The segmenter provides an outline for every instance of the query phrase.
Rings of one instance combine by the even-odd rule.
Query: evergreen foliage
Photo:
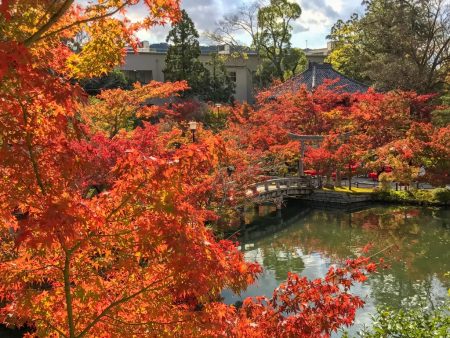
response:
[[[334,67],[348,76],[373,84],[378,90],[390,90],[394,89],[413,90],[420,92],[431,92],[441,89],[448,69],[450,65],[450,7],[447,0],[368,0],[363,2],[365,6],[365,14],[361,17],[355,14],[347,21],[338,20],[332,29],[329,38],[335,43],[335,47],[329,58]]]
[[[208,70],[203,66],[199,59],[201,53],[200,46],[198,41],[199,35],[192,21],[184,9],[180,20],[172,25],[172,28],[165,40],[169,43],[169,47],[166,58],[166,68],[164,69],[165,81],[177,81],[186,80],[191,89],[184,94],[186,96],[204,96],[207,92],[208,84],[210,75]]]
[[[166,81],[177,81],[186,80],[191,89],[185,92],[182,96],[195,96],[206,101],[223,102],[233,102],[234,84],[231,80],[226,70],[224,61],[215,54],[211,54],[211,61],[207,63],[208,68],[203,65],[199,59],[201,51],[198,39],[199,35],[192,21],[185,10],[182,10],[181,20],[174,24],[167,37],[166,41],[170,44],[166,58],[166,67],[164,71]]]
[[[119,88],[124,89],[129,89],[132,87],[129,80],[125,76],[120,70],[116,69],[106,75],[99,77],[88,79],[81,80],[80,84],[87,93],[91,95],[95,95],[99,94],[102,90],[111,89],[115,89]]]
[[[286,63],[292,63],[292,56],[296,56],[295,61],[299,60],[301,56],[299,52],[293,53],[291,48],[292,26],[292,22],[300,17],[301,13],[301,9],[298,4],[287,0],[271,0],[269,5],[260,8],[258,12],[258,25],[260,29],[259,36],[257,40],[259,45],[259,49],[263,58],[269,60],[273,77],[277,78],[283,81],[285,78]]]
[[[233,95],[235,91],[235,84],[229,75],[225,66],[225,61],[220,55],[216,54],[211,54],[211,61],[207,64],[211,67],[209,86],[208,90],[206,94],[206,100],[215,102],[232,103],[234,99]]]

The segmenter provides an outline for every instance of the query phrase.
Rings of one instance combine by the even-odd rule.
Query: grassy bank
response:
[[[450,205],[450,189],[443,188],[439,188],[423,190],[395,191],[396,190],[384,191],[374,190],[371,188],[352,188],[350,191],[348,187],[336,187],[332,189],[323,188],[324,191],[332,191],[350,194],[372,194],[374,201],[388,202],[393,203],[415,204],[426,205]]]
[[[351,191],[348,187],[335,187],[331,189],[327,188],[324,188],[321,190],[328,191],[343,192],[353,194],[370,194],[374,192],[373,189],[374,188],[360,188],[352,187]]]
[[[397,191],[383,191],[373,192],[375,199],[380,201],[389,202],[395,202],[412,204],[435,205],[450,205],[450,190],[445,188],[438,188],[434,189],[423,190]]]

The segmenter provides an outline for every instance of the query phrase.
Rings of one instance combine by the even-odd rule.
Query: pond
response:
[[[450,283],[450,279],[446,274],[450,269],[450,209],[403,206],[388,206],[382,205],[350,211],[335,209],[321,209],[296,201],[278,213],[260,207],[259,215],[247,215],[254,220],[242,233],[240,239],[240,247],[248,261],[258,261],[265,269],[257,282],[240,295],[236,295],[226,290],[222,293],[226,303],[234,303],[248,296],[271,295],[274,288],[286,279],[288,270],[312,279],[324,276],[330,265],[349,257],[354,257],[359,254],[361,248],[369,242],[374,244],[374,253],[389,247],[391,248],[380,255],[389,263],[390,268],[369,277],[367,282],[355,286],[351,291],[362,297],[366,304],[363,309],[358,310],[354,326],[349,329],[350,333],[355,333],[364,327],[370,326],[371,315],[375,313],[377,305],[387,305],[398,308],[412,302],[421,300],[434,304],[445,299]]]

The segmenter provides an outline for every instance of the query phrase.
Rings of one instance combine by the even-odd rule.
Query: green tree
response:
[[[175,81],[186,80],[191,88],[183,94],[186,96],[195,96],[204,97],[207,91],[209,84],[209,72],[198,59],[201,53],[200,46],[198,41],[199,35],[192,21],[185,10],[183,10],[181,18],[178,22],[174,24],[166,39],[169,44],[166,60],[166,67],[163,72],[165,76],[165,81]]]
[[[308,62],[305,54],[302,49],[298,48],[290,48],[285,56],[283,60],[284,78],[288,79],[297,74],[303,72],[306,68]]]
[[[450,71],[447,77],[447,82],[445,86],[442,94],[440,98],[439,98],[441,106],[440,108],[432,112],[432,123],[438,126],[444,127],[450,124]]]
[[[333,26],[329,38],[335,42],[335,47],[329,58],[334,67],[349,76],[372,83],[377,89],[384,90],[399,89],[426,92],[438,90],[443,86],[446,71],[450,64],[450,8],[448,0],[367,0],[363,2],[365,6],[365,14],[361,17],[354,15],[346,22],[340,20]]]
[[[109,89],[115,89],[119,88],[124,89],[131,89],[132,87],[130,81],[128,81],[123,72],[118,69],[116,69],[108,74],[101,77],[83,80],[80,81],[80,84],[87,93],[91,95],[95,95],[99,94],[102,90]]]
[[[362,34],[359,28],[359,17],[357,14],[353,14],[349,20],[345,22],[341,19],[336,22],[331,29],[331,34],[327,37],[332,40],[334,46],[332,51],[328,57],[328,61],[332,64],[334,68],[342,72],[346,75],[352,78],[366,83],[370,83],[370,79],[363,75],[363,70],[365,62],[367,62],[367,58],[363,44]]]
[[[299,5],[288,0],[273,0],[269,2],[262,0],[241,5],[235,12],[225,16],[218,24],[218,28],[212,33],[208,34],[209,38],[218,43],[233,46],[235,50],[239,50],[243,58],[248,50],[254,51],[260,59],[260,66],[257,72],[256,82],[259,87],[265,87],[275,79],[285,80],[303,70],[306,65],[306,57],[301,49],[291,48],[292,22],[300,17],[301,9]],[[240,41],[236,39],[238,33],[249,37],[251,45],[243,48]]]
[[[274,71],[274,76],[283,81],[285,78],[285,71],[284,67],[288,56],[292,54],[291,50],[292,22],[300,17],[301,13],[301,9],[298,4],[287,0],[271,0],[269,5],[260,8],[258,12],[258,25],[260,28],[258,42],[263,57],[271,61]]]
[[[209,87],[206,94],[206,100],[216,102],[228,103],[232,103],[234,99],[235,85],[234,81],[231,79],[225,66],[225,60],[219,54],[213,53],[215,54],[211,54],[211,61],[207,63],[210,68],[210,73],[211,75],[209,83]]]
[[[256,85],[260,87],[266,87],[271,84],[275,80],[287,80],[299,73],[305,70],[307,66],[307,59],[305,53],[301,49],[297,48],[289,48],[286,52],[282,60],[283,77],[281,79],[278,75],[277,69],[271,60],[263,58],[261,63],[258,68],[256,75]]]

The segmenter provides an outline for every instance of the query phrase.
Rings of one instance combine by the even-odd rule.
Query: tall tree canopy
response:
[[[257,74],[258,85],[263,87],[271,83],[273,79],[285,80],[302,70],[306,65],[306,58],[302,50],[291,47],[291,40],[293,24],[301,15],[301,9],[298,4],[289,0],[273,0],[269,1],[258,1],[251,3],[241,5],[235,12],[225,16],[218,24],[219,26],[214,33],[209,34],[210,38],[220,43],[224,43],[241,48],[242,43],[235,39],[238,33],[247,35],[251,41],[251,45],[247,48],[255,51],[262,62]]]
[[[199,35],[192,21],[185,10],[182,10],[181,20],[173,24],[172,28],[165,40],[169,43],[169,47],[166,58],[166,68],[164,69],[165,81],[177,81],[186,80],[191,88],[186,94],[205,96],[208,91],[209,83],[209,72],[198,59],[201,53],[200,46],[198,41]]]
[[[369,0],[362,2],[365,6],[365,12],[361,18],[355,14],[346,22],[339,20],[333,27],[329,37],[336,45],[329,58],[334,67],[345,74],[372,84],[378,89],[385,90],[395,89],[412,90],[423,92],[428,92],[440,89],[444,81],[446,72],[450,66],[450,2],[446,0]]]
[[[235,83],[231,78],[227,70],[225,65],[226,59],[217,53],[211,54],[211,59],[208,63],[209,68],[211,69],[210,74],[211,74],[210,81],[210,87],[206,96],[206,99],[209,101],[227,103],[232,103],[234,99],[233,96],[235,92]]]
[[[191,88],[183,93],[184,96],[192,95],[208,101],[221,102],[233,102],[234,84],[231,80],[226,70],[224,62],[217,54],[211,54],[211,60],[204,66],[199,59],[201,51],[198,39],[199,35],[192,21],[185,10],[182,10],[181,20],[174,24],[166,39],[169,44],[169,47],[166,58],[166,67],[164,71],[166,81],[179,81],[186,80]]]
[[[286,56],[289,55],[291,44],[292,22],[300,17],[301,13],[301,9],[298,4],[289,0],[271,0],[270,4],[259,9],[258,14],[258,24],[260,28],[260,33],[259,43],[264,57],[270,60],[274,68],[274,75],[278,78],[283,81],[285,76],[283,68]]]

